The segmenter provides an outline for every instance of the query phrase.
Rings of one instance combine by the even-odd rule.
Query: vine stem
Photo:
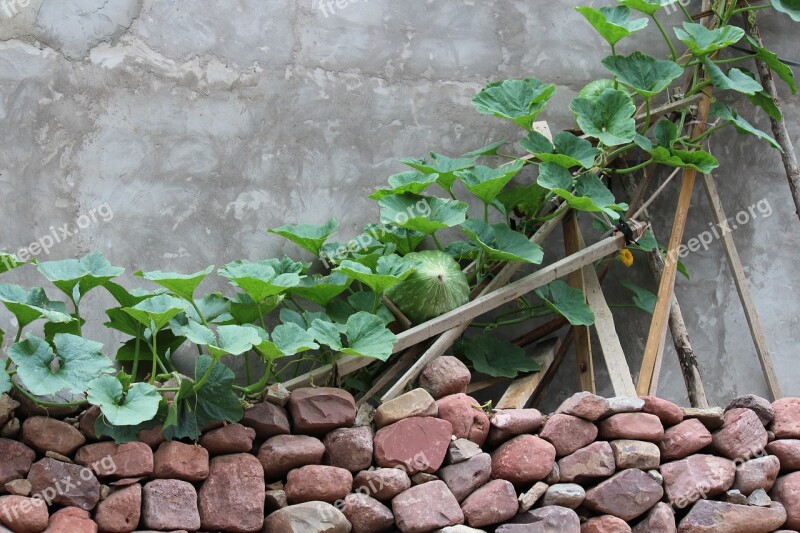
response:
[[[138,369],[140,353],[141,333],[142,335],[141,328],[137,323],[137,334],[136,338],[135,347],[134,360],[132,368],[132,373],[133,379],[136,379]]]
[[[72,407],[86,405],[88,404],[88,400],[83,400],[72,402],[50,402],[39,399],[33,395],[16,383],[13,383],[14,388],[38,406],[47,408],[48,407]]]
[[[150,385],[154,384],[158,369],[157,336],[158,332],[155,328],[155,324],[151,322],[151,331],[153,331],[152,338],[152,359],[153,357],[152,366],[152,373],[150,379]]]
[[[436,236],[434,231],[434,233],[431,234],[431,236],[438,249],[441,251],[445,250],[444,249],[441,243]]]
[[[651,164],[654,160],[652,158],[640,164],[632,167],[621,169],[611,169],[610,171],[616,174],[625,174],[635,172],[644,168]]]
[[[669,47],[671,56],[673,61],[677,63],[678,55],[674,45],[668,35],[664,27],[655,14],[651,15],[654,22],[658,28],[666,42]]]

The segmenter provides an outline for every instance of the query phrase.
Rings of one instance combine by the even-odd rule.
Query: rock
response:
[[[554,446],[558,456],[561,457],[569,455],[593,442],[599,433],[596,425],[578,417],[566,414],[555,414],[546,421],[540,435],[541,438],[549,442]]]
[[[425,533],[434,529],[463,524],[464,520],[464,515],[457,501],[444,482],[440,481],[435,481],[413,487],[396,496],[392,502],[392,507],[397,527],[403,533]]]
[[[226,425],[218,429],[212,430],[201,437],[199,442],[208,452],[210,456],[244,453],[249,453],[252,449],[256,434],[255,430],[237,423]]]
[[[709,430],[698,419],[688,419],[666,430],[663,439],[659,444],[662,460],[666,462],[681,459],[698,452],[712,443],[713,438]]]
[[[264,523],[264,533],[297,533],[301,532],[318,533],[350,533],[352,528],[344,514],[332,505],[322,502],[309,502],[284,508],[269,515]]]
[[[438,407],[434,398],[424,388],[418,388],[401,395],[380,405],[375,412],[374,421],[378,429],[406,418],[419,416],[430,417],[435,417],[438,413]]]
[[[467,439],[456,439],[449,444],[446,459],[447,464],[455,464],[464,461],[481,453],[483,453],[479,445]]]
[[[764,489],[757,489],[748,497],[746,501],[747,505],[753,506],[764,507],[770,507],[772,500]]]
[[[783,527],[795,530],[800,530],[800,471],[777,478],[772,493],[772,498],[783,505],[787,513],[787,520]],[[778,417],[778,411],[776,408],[776,420]]]
[[[555,464],[556,450],[552,444],[538,437],[531,435],[520,435],[505,443],[492,454],[492,479],[504,479],[515,484],[529,484],[546,478]]]
[[[50,517],[48,526],[46,530],[47,533],[97,533],[98,529],[98,525],[94,522],[87,511],[74,507],[67,507],[57,511]]]
[[[611,440],[616,439],[622,439],[639,440],[659,443],[664,438],[664,429],[660,420],[657,416],[645,413],[622,413],[611,416],[599,423],[599,437]]]
[[[140,430],[138,434],[138,441],[146,444],[152,448],[150,449],[157,449],[166,439],[163,434],[163,425],[159,425],[152,428]]]
[[[109,494],[107,498],[98,504],[95,515],[95,519],[101,531],[108,533],[128,533],[136,530],[141,517],[142,487],[138,484],[133,484]]]
[[[201,447],[176,441],[161,443],[154,455],[154,464],[153,477],[161,479],[177,479],[190,482],[198,482],[207,478],[209,474],[209,455],[207,450]]]
[[[457,525],[455,526],[450,526],[443,528],[437,529],[432,533],[485,533],[485,531],[477,529],[462,525]]]
[[[631,468],[635,468],[643,470],[657,469],[661,463],[661,454],[658,446],[650,442],[623,439],[613,441],[609,444],[613,452],[616,468],[620,470]]]
[[[132,478],[148,476],[153,473],[154,465],[154,457],[152,449],[146,444],[139,442],[134,442],[118,445],[112,442],[102,442],[84,446],[79,449],[75,456],[75,462],[93,471],[99,477]]]
[[[326,464],[346,469],[354,473],[368,468],[372,465],[373,451],[373,435],[371,427],[363,426],[362,427],[340,428],[329,433],[322,439],[326,450],[323,460]]]
[[[265,495],[265,512],[268,514],[284,508],[288,506],[288,500],[284,490],[266,490]]]
[[[245,426],[254,430],[259,440],[265,440],[271,437],[278,435],[290,434],[291,430],[287,412],[281,405],[277,405],[269,402],[262,402],[252,406],[250,409],[246,410],[240,423]],[[286,399],[288,402],[288,395]]]
[[[714,431],[722,427],[724,420],[724,412],[722,408],[716,407],[712,408],[680,408],[684,414],[684,419],[697,419],[710,431]]]
[[[652,470],[648,470],[647,473],[648,475],[661,485],[663,486],[664,481],[663,477],[659,471],[654,469]]]
[[[503,409],[495,412],[490,418],[491,425],[488,440],[491,445],[496,446],[504,442],[514,436],[522,434],[533,434],[541,427],[543,418],[540,412],[536,409]]]
[[[747,495],[758,489],[771,490],[780,471],[780,463],[777,457],[773,456],[765,456],[742,463],[737,466],[734,488]]]
[[[14,410],[20,406],[19,402],[13,399],[7,394],[0,394],[0,427],[4,426],[8,421],[14,418]]]
[[[290,471],[288,475],[287,482],[284,489],[290,504],[303,503],[311,501],[321,501],[332,503],[344,498],[351,490],[353,486],[353,478],[351,473],[343,468],[321,465],[310,465]]]
[[[580,483],[596,479],[609,477],[615,473],[616,467],[612,446],[608,442],[597,441],[565,457],[561,458],[558,462],[560,481]]]
[[[644,396],[640,398],[645,402],[641,412],[655,415],[659,418],[664,426],[668,427],[676,425],[683,421],[684,414],[680,407],[670,401],[653,396]]]
[[[99,440],[95,430],[95,424],[101,413],[99,406],[92,405],[83,413],[79,419],[79,428],[88,442],[95,442]]]
[[[66,456],[51,451],[47,451],[44,455],[47,457],[54,459],[58,461],[67,463],[72,464],[76,464],[73,460]]]
[[[601,483],[587,492],[584,505],[593,511],[603,514],[610,514],[626,521],[630,521],[642,515],[663,498],[664,492],[662,486],[641,470],[635,469],[629,469],[621,472]]]
[[[5,484],[4,488],[7,493],[12,495],[23,496],[27,497],[31,495],[32,488],[30,482],[25,479],[16,479]]]
[[[87,468],[77,465],[64,463],[47,457],[33,464],[28,475],[28,480],[31,484],[32,493],[41,495],[47,501],[64,506],[75,506],[87,511],[92,510],[99,501],[100,493],[100,484],[92,471]]]
[[[755,412],[765,427],[771,423],[774,417],[774,412],[771,403],[766,399],[753,394],[741,396],[736,398],[729,404],[725,410],[726,412],[733,409],[742,408],[749,409]]]
[[[564,507],[556,506],[546,506],[517,516],[512,522],[497,529],[495,533],[580,533],[580,520],[577,514],[572,510]]]
[[[22,442],[42,454],[48,451],[53,451],[62,455],[71,456],[79,448],[85,444],[86,439],[76,428],[62,421],[42,416],[34,416],[24,421],[22,428]]]
[[[292,393],[281,383],[277,383],[268,387],[267,392],[265,396],[265,400],[270,403],[281,407],[285,407],[289,400]]]
[[[207,531],[223,531],[237,533],[245,533],[261,531],[264,519],[265,486],[262,467],[254,456],[242,453],[215,457],[211,460],[209,475],[198,492],[198,509],[202,528]]]
[[[3,459],[0,462],[0,485],[4,485],[11,481],[25,477],[30,469],[36,456],[35,452],[23,444],[9,439],[0,439],[0,457]]]
[[[325,451],[325,446],[320,440],[313,437],[298,435],[279,435],[269,439],[259,448],[258,458],[262,465],[267,481],[272,481],[284,478],[289,471],[296,468],[312,464],[321,464]]]
[[[763,508],[737,505],[716,501],[702,500],[695,504],[687,516],[681,522],[678,530],[682,533],[703,533],[707,532],[722,533],[767,533],[772,532],[781,527],[786,519],[786,512],[780,504],[775,504],[769,508]]]
[[[394,517],[390,509],[375,499],[363,494],[351,494],[345,497],[343,506],[341,510],[344,515],[351,524],[353,533],[378,533],[386,531],[392,527],[394,523]]]
[[[538,482],[534,484],[532,488],[518,497],[519,507],[519,513],[525,513],[533,507],[546,492],[550,486],[543,482]]]
[[[774,415],[771,428],[777,439],[800,439],[800,398],[785,398],[773,402],[772,407]]]
[[[727,458],[734,460],[744,460],[755,456],[765,448],[768,442],[767,432],[756,413],[749,409],[742,409],[738,408],[725,412],[723,427],[714,433],[712,444],[717,451]]]
[[[448,421],[430,417],[413,417],[396,422],[377,431],[374,441],[374,455],[375,463],[381,467],[402,467],[411,475],[421,472],[433,473],[441,467],[451,441],[452,427]]]
[[[604,398],[588,392],[578,392],[563,402],[560,407],[556,410],[556,414],[562,414],[574,416],[589,421],[595,421],[607,415],[610,409],[609,401]]]
[[[623,520],[611,515],[602,515],[604,516],[595,517],[588,520],[581,525],[580,533],[627,533],[631,532],[630,526]]]
[[[446,396],[465,392],[471,380],[471,374],[466,365],[456,358],[451,356],[443,356],[437,358],[425,367],[418,380],[419,385],[430,393],[433,398],[438,399]]]
[[[561,475],[560,468],[558,463],[554,463],[553,467],[548,475],[543,481],[549,485],[559,483],[561,480]]]
[[[609,406],[608,416],[621,413],[634,413],[641,412],[645,404],[643,400],[637,397],[611,397],[613,398],[608,398]]]
[[[724,498],[724,502],[728,503],[740,505],[747,505],[747,497],[739,491],[734,489],[726,491]]]
[[[492,471],[492,459],[490,455],[486,453],[482,453],[471,458],[466,461],[444,467],[438,472],[438,476],[448,487],[455,497],[458,502],[462,502],[472,493],[490,480]]]
[[[18,418],[13,418],[0,428],[0,438],[9,439],[16,439],[21,431],[21,424]]]
[[[559,483],[549,487],[541,503],[545,506],[555,505],[575,509],[579,507],[583,502],[585,498],[585,490],[579,485],[572,483]]]
[[[440,478],[432,474],[428,474],[423,472],[420,472],[411,477],[412,485],[417,485],[437,480]]]
[[[143,489],[142,524],[145,528],[167,531],[174,530],[196,531],[200,529],[201,525],[197,502],[197,494],[194,487],[190,483],[179,480],[155,480],[146,484]]]
[[[491,481],[468,496],[461,506],[467,524],[472,527],[481,527],[499,524],[511,519],[517,514],[518,508],[517,495],[513,485],[507,481],[498,479]]]
[[[659,502],[649,511],[641,522],[632,528],[632,533],[677,533],[675,515],[671,507],[667,503]]]
[[[781,471],[787,472],[800,470],[800,440],[796,439],[788,439],[784,440],[777,440],[768,444],[766,448],[767,452],[775,456],[779,459]]]
[[[355,401],[351,394],[341,389],[325,387],[313,388],[301,388],[293,391],[287,405],[293,422],[294,431],[300,434],[317,436],[342,427],[349,427],[354,424],[356,412]]]
[[[449,422],[452,427],[452,434],[459,438],[465,438],[474,442],[482,447],[488,436],[490,425],[489,419],[475,399],[462,393],[447,396],[436,401],[438,408],[438,417]]]
[[[7,527],[15,533],[39,533],[45,530],[48,526],[49,515],[47,507],[44,500],[11,495],[13,496],[0,496],[0,523]]]
[[[394,468],[379,468],[377,469],[367,470],[360,472],[355,476],[353,484],[354,491],[370,496],[381,501],[389,501],[397,495],[411,487],[411,481],[408,475],[405,471]]]
[[[356,414],[356,418],[353,425],[359,427],[364,426],[372,426],[374,420],[375,410],[369,403],[364,403],[359,406]]]
[[[708,455],[694,455],[684,459],[668,463],[661,466],[661,472],[664,478],[665,488],[670,503],[679,508],[684,508],[695,501],[716,496],[723,493],[732,487],[735,477],[736,468],[733,462],[727,459]]]

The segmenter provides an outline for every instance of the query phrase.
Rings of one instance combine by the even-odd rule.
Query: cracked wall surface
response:
[[[339,238],[350,238],[378,215],[376,204],[365,197],[401,168],[396,159],[436,151],[454,156],[501,138],[516,140],[521,132],[499,120],[476,114],[469,99],[489,80],[532,76],[558,84],[558,93],[543,116],[555,131],[574,125],[567,104],[590,79],[603,75],[600,61],[609,51],[574,9],[579,1],[540,3],[519,0],[394,2],[386,0],[352,1],[324,9],[314,0],[32,0],[11,18],[0,9],[0,249],[14,251],[105,203],[113,212],[113,219],[89,224],[39,259],[74,258],[97,248],[130,273],[143,269],[190,271],[242,257],[253,259],[302,252],[263,230],[285,223],[320,223],[333,216],[340,220]],[[716,174],[729,217],[766,198],[773,213],[737,228],[735,234],[785,393],[800,394],[800,370],[794,362],[800,325],[795,254],[800,242],[800,229],[778,154],[756,140],[727,131],[712,141],[723,167]],[[685,258],[692,279],[679,278],[678,291],[712,404],[721,404],[741,392],[767,393],[720,244]],[[629,308],[614,307],[617,325],[632,366],[637,368],[647,333],[646,317]],[[764,41],[784,57],[799,60],[795,25],[779,14],[760,16]],[[685,392],[676,359],[668,346],[659,394],[685,404]],[[654,290],[654,283],[641,263],[629,271],[613,270],[607,285],[611,303],[625,303],[629,296],[618,282],[625,275]],[[698,183],[686,238],[704,231],[713,218]],[[656,229],[665,243],[675,201],[674,186],[654,207]],[[792,140],[800,141],[800,102],[781,87]],[[554,404],[578,386],[573,367],[567,362],[551,395]],[[664,45],[654,27],[634,41],[647,50],[664,54]],[[108,303],[103,294],[92,294],[87,303],[90,320],[103,321],[97,309]],[[598,379],[603,394],[611,392],[602,361],[597,359]],[[18,272],[7,279],[28,284],[39,282],[32,272]],[[768,120],[747,110],[743,114],[767,131]],[[117,341],[99,327],[93,336],[113,346]],[[11,319],[3,312],[0,325],[5,330]],[[549,257],[561,251],[555,243]],[[745,110],[746,102],[730,101]]]

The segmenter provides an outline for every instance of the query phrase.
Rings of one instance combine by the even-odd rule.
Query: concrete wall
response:
[[[354,236],[365,222],[377,218],[377,206],[365,196],[401,168],[396,158],[423,155],[429,150],[456,155],[500,138],[517,139],[521,132],[498,120],[476,114],[468,101],[487,81],[532,75],[559,85],[545,117],[555,130],[573,125],[567,104],[587,81],[598,75],[607,49],[573,8],[580,2],[483,1],[392,2],[387,0],[345,0],[324,9],[314,0],[21,0],[0,2],[0,248],[13,252],[66,224],[85,226],[39,259],[77,257],[97,248],[130,272],[145,269],[192,271],[242,257],[255,259],[299,251],[263,230],[288,222],[320,223],[333,215],[341,221],[340,238]],[[796,341],[800,327],[795,259],[800,230],[777,153],[757,141],[728,132],[712,142],[723,163],[718,175],[723,200],[731,215],[767,198],[772,216],[758,218],[735,231],[785,392],[800,394]],[[712,402],[722,403],[741,392],[765,393],[765,388],[719,242],[685,259],[693,279],[679,279],[678,289]],[[767,15],[761,24],[766,42],[784,56],[797,60],[796,25],[779,15]],[[618,327],[633,366],[637,367],[646,334],[646,316],[618,307]],[[685,404],[685,393],[675,358],[667,353],[660,394]],[[687,237],[703,232],[712,218],[698,186]],[[657,230],[666,237],[676,186],[657,205]],[[797,98],[784,105],[794,140],[799,136]],[[566,364],[556,402],[574,387],[574,371]],[[664,47],[654,27],[638,41],[661,54]],[[612,278],[609,300],[622,304],[627,297]],[[33,284],[37,275],[28,270],[5,278]],[[98,308],[106,302],[100,294],[90,297],[85,306]],[[647,284],[647,273],[640,267],[633,276]],[[111,343],[105,331],[95,335]],[[769,129],[761,116],[755,122]]]

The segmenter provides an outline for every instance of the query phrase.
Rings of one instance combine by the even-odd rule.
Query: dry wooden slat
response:
[[[721,235],[727,261],[733,275],[734,281],[750,331],[756,351],[772,400],[780,399],[782,394],[766,339],[750,290],[732,233],[723,229]],[[728,226],[728,220],[721,202],[714,178],[711,174],[704,174],[703,179],[704,187],[716,222],[718,227],[724,228]]]
[[[410,348],[388,369],[377,379],[369,390],[362,395],[356,402],[356,406],[360,407],[363,403],[367,402],[389,383],[393,379],[408,366],[411,365],[423,350],[423,345],[421,344]]]
[[[510,380],[510,378],[490,378],[482,381],[470,383],[467,389],[467,394],[471,394],[502,383],[506,382]]]
[[[535,351],[532,357],[542,367],[539,372],[514,380],[496,405],[495,409],[520,409],[525,407],[541,383],[545,374],[550,368],[553,363],[557,351],[560,344],[559,340],[555,339],[550,341],[546,341],[536,346]]]

